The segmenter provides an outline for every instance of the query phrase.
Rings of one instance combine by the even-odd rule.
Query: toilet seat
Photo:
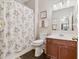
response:
[[[43,40],[36,40],[34,41],[33,41],[32,45],[35,46],[39,46],[43,45]]]

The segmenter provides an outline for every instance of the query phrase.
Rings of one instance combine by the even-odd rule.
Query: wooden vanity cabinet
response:
[[[49,57],[50,56],[51,59],[77,59],[77,42],[75,41],[69,41],[65,40],[55,39],[47,38],[46,41],[46,53]]]

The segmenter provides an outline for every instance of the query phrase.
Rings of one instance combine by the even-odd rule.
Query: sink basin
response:
[[[59,34],[59,36],[64,36],[64,34]]]
[[[75,34],[72,32],[54,32],[56,33],[52,33],[45,38],[52,38],[64,40],[68,40],[75,41],[77,40],[71,40],[74,38],[72,37],[77,37],[77,34]]]

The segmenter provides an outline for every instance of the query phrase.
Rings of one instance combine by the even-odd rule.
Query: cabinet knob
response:
[[[72,45],[74,45],[73,43]]]

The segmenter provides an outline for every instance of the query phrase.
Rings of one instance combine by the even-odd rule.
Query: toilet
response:
[[[32,42],[32,46],[34,47],[35,51],[35,57],[39,57],[43,52],[43,49],[45,41],[46,33],[43,33],[43,32],[39,35],[39,39],[36,40]]]
[[[40,39],[33,41],[32,44],[35,50],[35,57],[39,57],[43,52],[43,47],[44,41]]]

